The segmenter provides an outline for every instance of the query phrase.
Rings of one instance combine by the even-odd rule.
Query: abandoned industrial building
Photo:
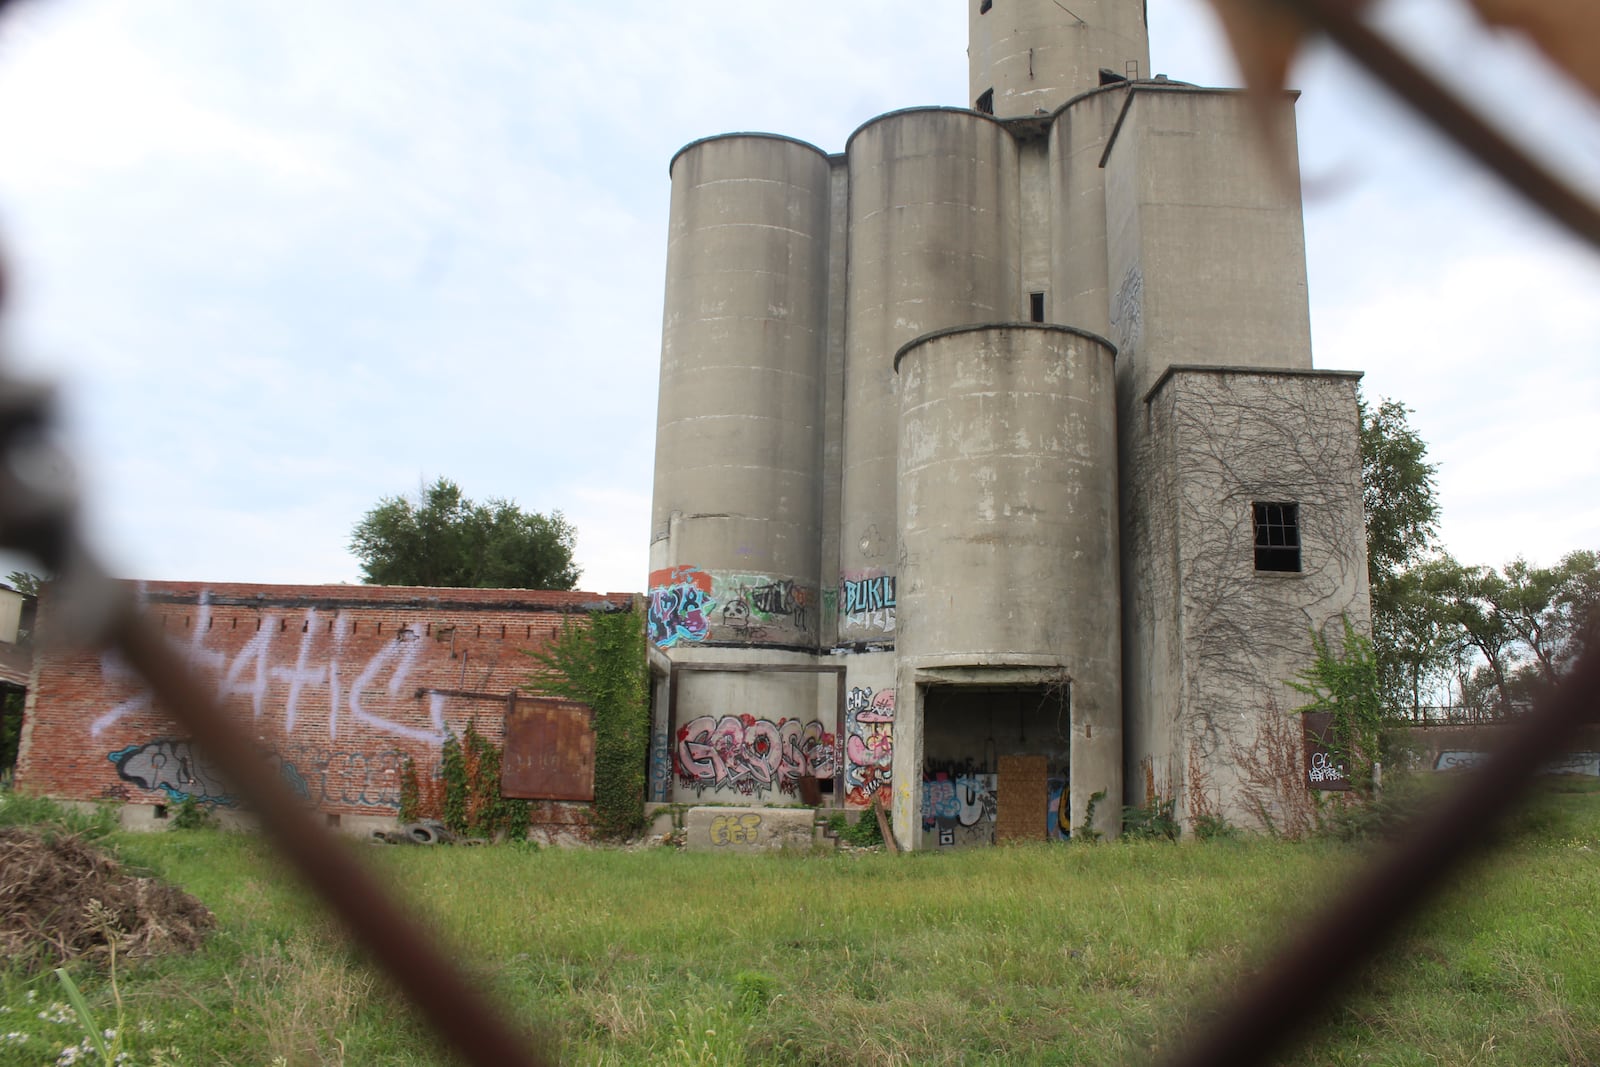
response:
[[[1355,372],[1313,369],[1298,176],[1261,146],[1264,126],[1294,145],[1293,94],[1257,114],[1243,94],[1150,77],[1144,0],[969,0],[969,107],[912,107],[865,121],[837,155],[774,133],[731,133],[689,143],[673,159],[647,620],[655,685],[651,800],[782,805],[814,784],[824,805],[888,807],[901,846],[929,848],[1117,829],[1122,803],[1172,802],[1181,820],[1211,812],[1248,825],[1272,808],[1271,777],[1299,774],[1291,762],[1265,767],[1264,741],[1300,701],[1287,684],[1312,662],[1311,632],[1368,619]]]

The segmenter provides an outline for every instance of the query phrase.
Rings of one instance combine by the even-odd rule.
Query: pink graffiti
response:
[[[801,775],[830,778],[835,774],[836,747],[834,734],[828,733],[817,719],[803,725],[798,719],[786,718],[774,722],[749,715],[720,717],[701,716],[679,729],[675,757],[676,772],[681,785],[700,793],[707,789],[735,791],[744,795],[761,795],[774,786],[782,793],[794,794]]]

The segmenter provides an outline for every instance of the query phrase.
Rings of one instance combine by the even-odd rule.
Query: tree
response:
[[[442,477],[422,491],[418,503],[403,497],[384,498],[355,526],[349,548],[362,562],[363,581],[369,584],[449,587],[573,589],[581,572],[574,564],[575,531],[558,510],[547,515],[523,512],[512,502],[495,498],[479,505],[464,497],[456,483]]]
[[[1408,423],[1408,409],[1397,401],[1382,399],[1374,409],[1358,397],[1363,487],[1374,652],[1381,689],[1391,707],[1410,706],[1413,717],[1420,717],[1424,686],[1448,673],[1457,636],[1421,576],[1414,571],[1433,549],[1439,514],[1435,483],[1436,465],[1426,462],[1427,445]]]
[[[13,590],[29,597],[37,597],[41,585],[46,580],[32,573],[21,571],[12,571],[6,577],[6,582]]]

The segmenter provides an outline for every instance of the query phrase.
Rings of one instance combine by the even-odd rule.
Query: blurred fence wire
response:
[[[539,1036],[513,1026],[429,934],[405,918],[388,893],[254,755],[252,743],[138,613],[128,593],[106,576],[81,540],[71,468],[56,441],[53,391],[12,376],[0,350],[0,546],[27,552],[58,577],[60,616],[76,641],[117,648],[146,679],[159,700],[235,783],[272,841],[440,1036],[468,1063],[490,1067],[550,1063]],[[1332,1006],[1338,993],[1486,840],[1484,827],[1528,789],[1539,767],[1563,751],[1581,724],[1596,719],[1600,656],[1592,652],[1516,726],[1483,766],[1462,777],[1446,800],[1418,818],[1402,837],[1370,863],[1321,914],[1311,920],[1183,1045],[1174,1067],[1236,1066],[1269,1062]],[[1291,13],[1304,31],[1321,32],[1524,197],[1600,250],[1600,210],[1529,157],[1365,23],[1350,0],[1230,0],[1233,4],[1274,5],[1270,17]],[[5,273],[0,263],[0,314],[5,310]]]

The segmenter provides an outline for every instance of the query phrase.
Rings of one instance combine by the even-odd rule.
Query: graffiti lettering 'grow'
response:
[[[720,717],[701,716],[678,730],[675,764],[680,785],[700,793],[706,790],[730,790],[745,795],[763,795],[772,787],[790,795],[797,791],[799,778],[805,775],[831,779],[835,772],[835,738],[817,719],[803,725],[798,719],[785,718],[774,722],[749,715]]]

